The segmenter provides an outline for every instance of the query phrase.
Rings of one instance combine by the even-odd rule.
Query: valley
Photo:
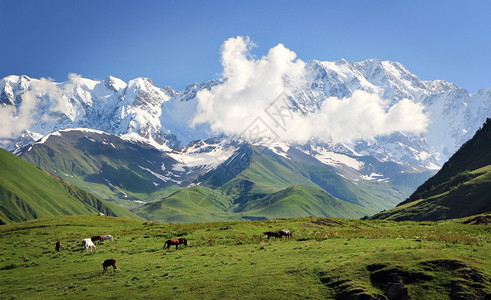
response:
[[[69,129],[56,132],[17,152],[21,158],[90,192],[100,198],[131,210],[150,220],[161,222],[202,222],[247,219],[283,218],[309,216],[360,218],[394,206],[405,198],[434,171],[391,162],[382,162],[371,157],[343,155],[329,152],[333,158],[328,164],[292,145],[285,151],[253,144],[238,140],[211,139],[191,144],[187,147],[166,151],[159,150],[148,144],[129,141],[104,132],[86,129]],[[337,161],[338,167],[332,166]]]

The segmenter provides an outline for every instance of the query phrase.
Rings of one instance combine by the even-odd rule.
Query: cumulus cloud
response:
[[[53,102],[50,108],[50,112],[58,112],[66,115],[70,115],[73,111],[73,108],[71,104],[70,99],[73,95],[73,90],[77,83],[82,79],[81,75],[71,73],[67,76],[69,80],[60,85],[61,84],[55,84],[50,82],[50,85],[41,86],[41,89],[45,90],[47,95],[49,99]]]
[[[0,106],[0,119],[2,124],[0,127],[0,138],[12,138],[20,133],[24,128],[28,128],[29,125],[20,124],[20,123],[15,121],[18,120],[18,117],[15,117],[15,107],[7,106]]]
[[[361,91],[355,91],[350,98],[339,99],[332,97],[323,102],[319,110],[314,113],[304,115],[296,113],[281,136],[283,140],[299,142],[305,142],[312,139],[328,142],[350,142],[398,132],[416,133],[423,132],[427,126],[428,120],[423,111],[423,106],[414,103],[407,99],[403,99],[386,110],[386,102],[377,95]]]
[[[212,87],[211,90],[203,90],[197,93],[198,103],[197,113],[192,121],[192,125],[208,123],[214,132],[233,135],[241,132],[246,124],[252,122],[260,111],[264,111],[273,100],[285,91],[284,81],[286,76],[296,79],[303,77],[305,70],[305,64],[300,60],[296,60],[296,54],[280,44],[270,50],[267,55],[259,59],[254,59],[249,52],[253,45],[248,38],[239,37],[228,39],[222,46],[223,77],[227,81],[223,84]]]
[[[12,106],[4,106],[0,107],[0,118],[2,121],[2,125],[0,131],[0,138],[13,138],[20,135],[25,130],[29,129],[34,121],[34,117],[39,101],[39,97],[43,92],[43,88],[50,81],[44,78],[38,81],[35,81],[35,84],[31,85],[29,90],[25,92],[21,95],[21,101],[18,107]]]
[[[346,142],[386,135],[396,132],[420,133],[424,131],[429,121],[423,111],[423,106],[405,99],[389,107],[389,103],[376,94],[371,94],[361,91],[355,91],[350,98],[339,99],[334,97],[324,100],[317,111],[309,113],[305,113],[292,109],[294,100],[292,88],[302,86],[305,82],[305,63],[298,58],[294,52],[279,44],[273,48],[264,56],[260,58],[253,57],[250,52],[254,45],[249,38],[237,37],[226,40],[221,49],[224,83],[213,87],[209,90],[202,90],[197,94],[198,104],[197,111],[191,123],[192,127],[198,124],[208,124],[214,133],[223,133],[227,135],[235,135],[250,140],[268,138],[290,142],[306,142],[310,140],[316,140],[324,142]]]

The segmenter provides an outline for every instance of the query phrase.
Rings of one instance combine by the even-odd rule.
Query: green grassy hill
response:
[[[218,191],[205,187],[200,186],[196,186],[188,189],[181,190],[167,197],[134,210],[135,213],[148,219],[159,222],[182,223],[205,222],[210,222],[218,220],[237,220],[241,217],[228,210],[230,204],[225,196]]]
[[[175,222],[179,223],[220,221],[246,219],[264,219],[315,216],[350,218],[359,218],[373,214],[378,210],[395,205],[400,199],[400,192],[387,182],[379,182],[361,181],[355,184],[319,162],[308,162],[283,158],[264,148],[246,144],[230,158],[218,167],[195,180],[201,185],[181,190],[160,200],[134,210],[135,213],[148,219],[160,222]]]
[[[362,206],[373,211],[391,207],[400,202],[401,192],[397,189],[406,190],[406,186],[396,186],[386,182],[380,182],[362,181],[355,183],[342,177],[332,169],[317,161],[290,160],[277,155],[270,150],[245,144],[241,149],[241,155],[236,155],[228,160],[215,170],[206,174],[200,180],[204,185],[223,191],[237,202],[249,201],[264,197],[295,185],[302,185],[315,186],[324,190],[336,198]],[[405,176],[414,176],[409,173]],[[422,174],[423,178],[428,175]]]
[[[491,119],[488,119],[482,129],[478,130],[472,139],[467,142],[446,162],[438,173],[423,184],[406,200],[393,209],[376,214],[373,218],[378,219],[405,220],[439,220],[453,218],[458,218],[491,211]]]
[[[135,213],[148,219],[160,222],[183,223],[206,222],[248,219],[246,220],[292,217],[318,216],[348,218],[358,218],[373,214],[373,210],[351,203],[337,199],[317,186],[295,185],[276,192],[265,193],[263,197],[258,197],[251,201],[234,202],[232,198],[223,191],[202,186],[197,186],[179,191],[163,199],[134,210]]]
[[[157,173],[162,171],[162,167],[171,168],[175,160],[152,147],[144,144],[131,143],[111,134],[96,132],[89,130],[79,129],[59,132],[50,136],[42,143],[33,144],[23,151],[19,156],[25,160],[49,172],[65,179],[77,186],[92,193],[102,199],[110,201],[126,208],[134,208],[138,205],[133,200],[145,201],[159,199],[181,188],[170,182],[164,182],[155,177],[150,171]]]
[[[319,216],[345,218],[359,218],[363,216],[372,214],[373,210],[345,201],[338,199],[316,186],[294,185],[252,202],[241,203],[235,211],[244,212],[249,216],[265,217],[269,219],[286,217],[284,216],[293,217]]]
[[[19,158],[5,150],[0,149],[0,224],[22,221],[37,218],[60,215],[83,214],[95,214],[102,212],[107,215],[138,219],[143,219],[126,210],[111,203],[108,203],[72,185],[67,182],[44,171]]]
[[[0,226],[0,296],[5,299],[175,299],[404,299],[489,299],[491,295],[491,233],[487,224],[491,221],[491,214],[477,217],[437,222],[395,222],[383,220],[357,220],[322,218],[309,218],[193,224],[162,224],[109,217],[83,216],[65,216],[40,219]],[[115,241],[98,244],[95,253],[83,253],[80,240],[97,234],[112,234]],[[287,228],[294,233],[291,239],[266,239],[262,232]],[[186,237],[189,242],[187,248],[162,249],[164,242],[173,237]],[[102,275],[102,262],[110,258],[116,259],[117,270]],[[55,241],[61,241],[61,251],[54,252]]]

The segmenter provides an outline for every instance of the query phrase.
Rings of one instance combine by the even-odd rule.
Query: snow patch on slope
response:
[[[214,168],[229,158],[238,149],[231,144],[228,144],[226,140],[221,140],[219,143],[206,140],[204,141],[200,141],[182,149],[179,151],[173,151],[168,154],[183,165],[181,167],[174,165],[174,168],[180,168],[187,167],[192,168],[199,167]]]
[[[346,166],[350,167],[356,170],[360,170],[364,165],[364,163],[354,158],[347,155],[326,150],[327,149],[317,146],[313,146],[311,153],[306,153],[311,155],[324,164],[336,167],[342,164]]]

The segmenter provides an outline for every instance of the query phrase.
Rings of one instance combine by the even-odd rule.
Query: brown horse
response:
[[[187,239],[183,238],[180,238],[176,239],[171,239],[167,240],[164,244],[164,250],[167,247],[168,250],[171,245],[175,245],[176,246],[176,250],[178,250],[178,245],[180,244],[184,244],[187,248]]]
[[[100,236],[93,236],[91,239],[92,242],[98,241],[102,242],[104,239],[103,237],[99,235]]]
[[[264,235],[267,235],[268,239],[271,237],[275,237],[275,239],[278,238],[282,238],[282,234],[278,231],[267,231],[269,232],[264,232]]]
[[[106,259],[103,263],[103,274],[107,272],[108,272],[108,267],[111,266],[114,268],[114,272],[116,272],[116,260],[114,259]]]

